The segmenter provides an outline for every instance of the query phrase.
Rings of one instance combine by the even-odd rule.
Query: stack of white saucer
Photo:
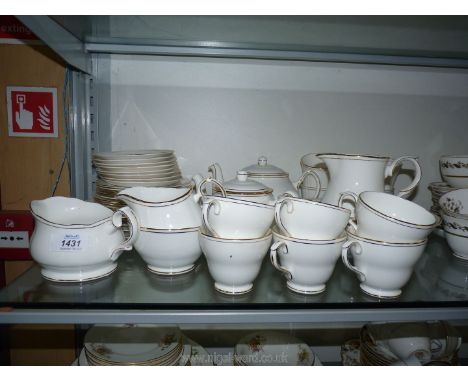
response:
[[[123,189],[135,186],[158,187],[175,187],[187,182],[183,179],[173,150],[135,150],[133,151],[124,151],[102,152],[93,155],[93,161],[98,177],[96,184],[96,190],[95,201],[115,210],[123,206],[123,203],[115,199],[115,195]]]
[[[169,366],[212,365],[209,354],[199,345],[182,334],[178,328],[172,327],[159,327],[152,325],[127,325],[101,326],[97,325],[90,329],[86,334],[83,347],[77,365],[84,366]]]

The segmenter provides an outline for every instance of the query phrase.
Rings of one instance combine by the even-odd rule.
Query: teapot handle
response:
[[[415,169],[415,175],[413,181],[406,187],[402,189],[398,192],[397,196],[403,198],[409,195],[415,188],[419,183],[421,179],[421,169],[419,164],[415,157],[404,156],[396,159],[387,165],[385,172],[385,177],[392,176],[395,169],[397,165],[404,161],[409,161],[414,165]]]
[[[295,185],[298,191],[302,185],[305,180],[309,175],[313,177],[317,185],[315,195],[313,196],[313,200],[316,200],[319,196],[321,189],[321,182],[317,172],[313,169],[308,169],[310,170],[305,171]],[[302,193],[301,196],[302,198]]]
[[[122,228],[122,216],[126,217],[130,223],[130,236],[120,245],[112,251],[111,258],[112,261],[115,261],[119,256],[122,251],[127,251],[132,250],[133,244],[136,240],[138,236],[139,230],[139,224],[137,219],[130,207],[126,206],[121,208],[114,213],[112,217],[112,221],[113,225],[117,228]]]

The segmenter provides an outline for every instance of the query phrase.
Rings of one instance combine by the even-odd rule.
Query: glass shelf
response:
[[[302,295],[288,290],[283,276],[274,269],[266,255],[261,271],[254,284],[254,289],[246,295],[238,296],[223,295],[215,290],[204,256],[199,261],[195,270],[185,275],[173,277],[156,275],[150,272],[138,254],[134,251],[125,253],[119,258],[117,270],[111,275],[99,280],[85,283],[58,283],[45,280],[41,277],[40,268],[36,265],[0,292],[0,323],[27,322],[125,323],[130,321],[167,323],[176,322],[254,322],[260,319],[269,322],[365,321],[370,320],[468,319],[468,263],[454,257],[443,238],[432,235],[425,252],[416,266],[415,271],[399,298],[382,300],[367,295],[360,290],[358,278],[339,261],[324,293],[316,295]]]
[[[91,15],[83,16],[74,15],[64,16],[22,16],[18,18],[71,65],[85,72],[92,73],[91,53],[131,54],[288,60],[427,66],[462,68],[468,67],[468,31],[467,16],[286,16],[141,16],[136,15],[120,16]]]

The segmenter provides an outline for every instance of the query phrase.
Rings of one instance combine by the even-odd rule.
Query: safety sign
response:
[[[7,88],[8,131],[10,136],[43,137],[58,137],[57,92],[57,88],[29,87],[17,87],[11,86]]]

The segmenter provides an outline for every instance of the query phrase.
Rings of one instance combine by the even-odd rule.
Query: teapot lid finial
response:
[[[249,174],[245,171],[238,171],[237,174],[237,178],[239,181],[243,181],[243,182],[247,181],[248,175]]]
[[[267,157],[265,156],[260,156],[258,159],[258,165],[261,166],[266,166],[267,164]]]

